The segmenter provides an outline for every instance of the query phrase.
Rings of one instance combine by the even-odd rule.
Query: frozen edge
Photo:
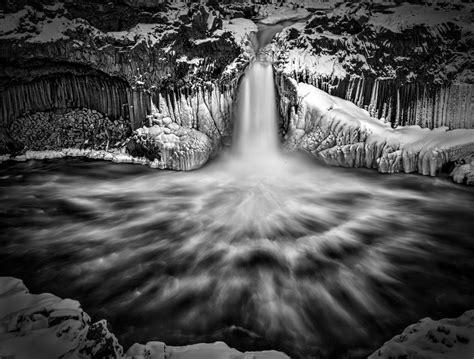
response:
[[[150,342],[144,345],[134,343],[125,354],[115,335],[110,332],[105,319],[91,325],[91,319],[82,309],[79,302],[71,299],[62,299],[52,294],[31,294],[21,280],[13,277],[0,277],[0,358],[29,359],[51,359],[55,358],[70,359],[81,359],[103,357],[122,359],[274,359],[290,359],[283,353],[275,351],[249,352],[242,353],[228,346],[224,342],[204,343],[178,347],[168,346],[162,342]]]

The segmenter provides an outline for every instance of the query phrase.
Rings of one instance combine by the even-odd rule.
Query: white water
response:
[[[269,157],[273,157],[279,152],[278,129],[277,131],[278,117],[276,102],[276,94],[273,75],[272,64],[256,61],[249,66],[246,72],[239,89],[239,99],[236,123],[234,134],[234,153],[244,161],[266,161]]]
[[[124,346],[137,341],[162,340],[171,345],[222,340],[242,350],[269,348],[284,350],[294,358],[340,358],[355,350],[353,357],[364,357],[407,325],[425,316],[457,316],[474,305],[474,247],[472,243],[473,191],[443,180],[406,175],[383,176],[371,171],[333,168],[279,152],[272,66],[256,61],[248,70],[241,83],[235,142],[232,153],[201,170],[188,173],[160,171],[134,166],[81,161],[29,162],[0,166],[0,228],[2,247],[0,254],[0,274],[21,277],[33,292],[52,292],[60,296],[78,299],[95,320],[108,318]]]

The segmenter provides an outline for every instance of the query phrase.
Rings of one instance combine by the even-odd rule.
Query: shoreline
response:
[[[27,151],[23,154],[15,156],[8,154],[4,155],[0,155],[0,164],[8,161],[23,162],[30,160],[37,160],[54,159],[84,157],[89,159],[109,161],[116,163],[135,164],[147,166],[154,169],[169,170],[179,172],[179,171],[165,168],[162,163],[156,159],[153,161],[143,157],[135,157],[126,153],[119,149],[111,151],[102,150],[84,149],[66,148],[61,150]],[[471,164],[459,164],[447,175],[452,179],[452,183],[463,184],[468,186],[474,184],[470,182],[465,183],[465,179],[469,174],[474,172],[474,156]],[[404,173],[402,172],[394,172],[397,173]]]

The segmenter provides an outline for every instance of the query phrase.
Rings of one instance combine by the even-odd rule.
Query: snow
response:
[[[297,116],[291,119],[290,130],[285,140],[289,149],[301,148],[314,154],[330,164],[348,166],[359,166],[376,167],[380,172],[390,173],[403,171],[407,173],[417,171],[422,174],[434,176],[444,163],[458,161],[474,153],[474,129],[462,129],[450,130],[446,127],[440,127],[432,130],[418,126],[401,126],[394,129],[389,125],[371,117],[367,111],[360,108],[351,102],[331,95],[310,85],[301,83],[296,85],[300,104]],[[337,138],[335,142],[330,138]]]
[[[417,5],[405,3],[396,7],[390,8],[390,13],[374,13],[369,19],[369,23],[377,27],[383,27],[389,29],[393,32],[400,32],[407,28],[422,24],[433,26],[449,22],[449,21],[458,23],[472,31],[474,30],[474,26],[471,20],[472,15],[464,10],[444,9],[441,12],[432,6]]]
[[[53,42],[62,39],[66,39],[70,38],[64,33],[68,30],[72,30],[76,28],[81,23],[76,20],[70,20],[66,18],[62,17],[56,17],[54,18],[39,22],[37,26],[38,31],[39,31],[38,35],[32,37],[27,40],[29,42],[40,42],[38,43]]]
[[[95,150],[85,149],[85,150],[73,148],[66,148],[59,151],[48,150],[46,151],[26,151],[26,153],[22,155],[14,156],[5,155],[0,157],[0,163],[6,161],[17,161],[19,162],[36,159],[34,160],[52,159],[68,157],[84,157],[93,159],[104,160],[120,163],[133,163],[146,165],[150,165],[152,163],[144,158],[137,158],[127,154],[118,151],[112,152],[113,151]]]
[[[144,24],[140,23],[135,26],[127,31],[113,32],[107,32],[106,35],[113,38],[120,40],[127,40],[131,42],[138,42],[145,40],[149,46],[153,46],[160,43],[164,37],[169,35],[175,33],[175,30],[169,29],[164,29],[162,25],[156,24]]]
[[[210,42],[215,42],[219,40],[219,38],[215,37],[209,37],[207,38],[194,40],[194,44],[199,45]]]
[[[115,352],[110,355],[119,359],[146,358],[155,359],[290,359],[286,354],[274,351],[250,352],[242,353],[228,346],[224,342],[208,343],[202,343],[179,347],[168,346],[161,342],[150,342],[145,345],[137,344],[132,345],[125,355],[113,334],[109,332],[105,321],[100,321],[90,326],[90,317],[80,308],[80,303],[74,300],[59,298],[52,294],[30,294],[21,280],[11,277],[0,277],[0,319],[2,317],[0,341],[0,358],[29,359],[49,359],[66,357],[72,359],[84,358],[92,355],[96,349],[101,349],[101,343],[115,346]],[[94,338],[85,337],[90,328],[99,323],[103,328],[102,333]]]
[[[188,64],[191,65],[199,66],[200,65],[204,62],[204,58],[198,58],[198,57],[190,59],[185,55],[182,56],[176,60],[179,63],[183,63],[183,62]]]
[[[0,38],[20,38],[26,36],[26,34],[21,34],[15,33],[20,25],[20,20],[24,17],[30,12],[32,11],[32,7],[25,7],[25,8],[15,13],[6,14],[3,19],[0,19]]]
[[[304,72],[307,68],[311,72],[323,75],[331,76],[341,78],[343,78],[348,74],[339,61],[337,56],[325,54],[318,55],[314,55],[311,49],[308,47],[304,49],[298,48],[292,48],[287,51],[288,60],[284,65],[284,72],[288,74]]]
[[[77,348],[81,339],[86,333],[88,316],[82,310],[78,302],[71,300],[63,300],[51,294],[42,294],[36,295],[30,294],[20,279],[9,277],[0,277],[0,315],[2,319],[3,329],[0,341],[0,358],[13,357],[17,359],[46,359],[57,358]],[[48,316],[65,318],[58,324],[49,326]]]
[[[243,18],[235,18],[231,20],[223,20],[223,30],[218,30],[214,33],[217,35],[222,31],[230,31],[233,35],[236,40],[237,44],[242,44],[248,37],[250,33],[255,32],[259,31],[257,25],[251,20]]]
[[[453,148],[459,146],[474,144],[474,130],[470,129],[461,129],[451,130],[447,127],[440,127],[432,130],[418,126],[400,126],[395,129],[377,119],[371,117],[367,111],[358,107],[351,102],[331,95],[311,85],[300,83],[298,86],[298,96],[302,97],[306,106],[316,109],[319,112],[326,112],[329,108],[333,118],[336,117],[344,122],[345,126],[352,127],[355,123],[358,128],[370,132],[367,142],[373,141],[377,142],[384,141],[406,148],[415,147],[421,148],[426,147],[441,149]]]
[[[81,19],[75,19],[71,20],[66,17],[57,15],[53,18],[47,17],[43,12],[34,10],[29,5],[16,13],[8,14],[1,20],[0,33],[0,39],[26,39],[26,42],[33,43],[39,43],[54,42],[63,39],[68,39],[69,37],[66,33],[69,31],[75,31],[79,28],[85,27],[89,27],[93,33],[98,34],[101,32],[89,26],[87,22]],[[54,10],[62,7],[57,4],[46,8]]]
[[[267,5],[259,9],[259,16],[263,18],[260,21],[262,24],[271,25],[287,20],[295,20],[307,18],[311,13],[304,8],[297,8],[295,9],[291,7],[278,7],[274,5]]]
[[[150,353],[150,359],[160,359],[164,358],[171,359],[255,359],[286,359],[290,358],[283,353],[274,351],[252,352],[248,352],[242,353],[228,346],[222,342],[196,344],[178,347],[168,346],[161,342],[150,342],[145,345],[134,344],[126,353],[127,358],[135,356],[136,357],[140,357],[146,353]]]
[[[472,359],[474,351],[474,310],[466,312],[458,318],[450,318],[438,320],[434,320],[430,318],[424,318],[417,323],[409,326],[405,329],[401,335],[397,335],[372,354],[369,359],[405,358],[456,359]]]

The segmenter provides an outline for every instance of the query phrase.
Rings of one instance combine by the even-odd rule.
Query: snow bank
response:
[[[242,44],[248,37],[252,33],[257,33],[258,29],[257,25],[251,20],[243,18],[235,18],[231,20],[224,20],[223,22],[223,31],[230,31],[233,35],[236,40],[237,44]],[[222,30],[218,30],[215,32],[222,31]]]
[[[298,111],[291,116],[288,131],[285,137],[285,146],[290,150],[301,149],[323,159],[327,164],[349,167],[361,167],[376,168],[381,173],[412,172],[434,176],[445,163],[458,161],[474,153],[474,129],[465,129],[449,130],[445,126],[431,130],[417,126],[400,127],[393,129],[389,125],[371,117],[368,112],[356,106],[352,102],[335,97],[310,85],[293,83],[297,90]]]
[[[152,359],[238,359],[290,359],[283,353],[274,351],[252,352],[248,352],[242,353],[233,348],[229,348],[224,342],[207,343],[203,343],[179,347],[166,346],[163,342],[150,342],[145,345],[135,344],[126,352],[127,357],[138,357],[143,356]],[[146,353],[150,353],[150,357],[146,356]]]
[[[474,26],[472,22],[472,16],[464,10],[446,9],[442,11],[431,6],[404,3],[396,7],[392,7],[385,13],[380,12],[372,14],[369,19],[369,23],[377,27],[383,27],[394,32],[401,32],[405,29],[418,25],[434,26],[449,22],[457,23],[474,32]]]
[[[145,345],[135,344],[125,353],[115,337],[109,330],[107,322],[103,320],[92,324],[90,318],[82,309],[79,302],[69,299],[62,299],[50,294],[30,294],[21,280],[11,277],[0,277],[0,357],[4,358],[27,359],[44,359],[67,358],[71,359],[102,358],[130,359],[137,358],[160,359],[275,359],[290,359],[284,354],[276,351],[250,352],[242,353],[229,347],[225,343],[199,344],[180,347],[172,347],[160,342],[150,342]]]
[[[267,5],[259,8],[259,15],[262,19],[259,21],[263,24],[270,25],[276,24],[283,21],[290,20],[295,20],[307,18],[311,13],[304,8],[299,8],[289,7],[285,6],[281,7],[273,5]]]
[[[394,337],[371,355],[369,359],[409,358],[414,359],[472,359],[474,354],[474,310],[466,312],[457,318],[452,318],[436,320],[429,318],[424,318],[417,323],[409,326],[399,335]]]

